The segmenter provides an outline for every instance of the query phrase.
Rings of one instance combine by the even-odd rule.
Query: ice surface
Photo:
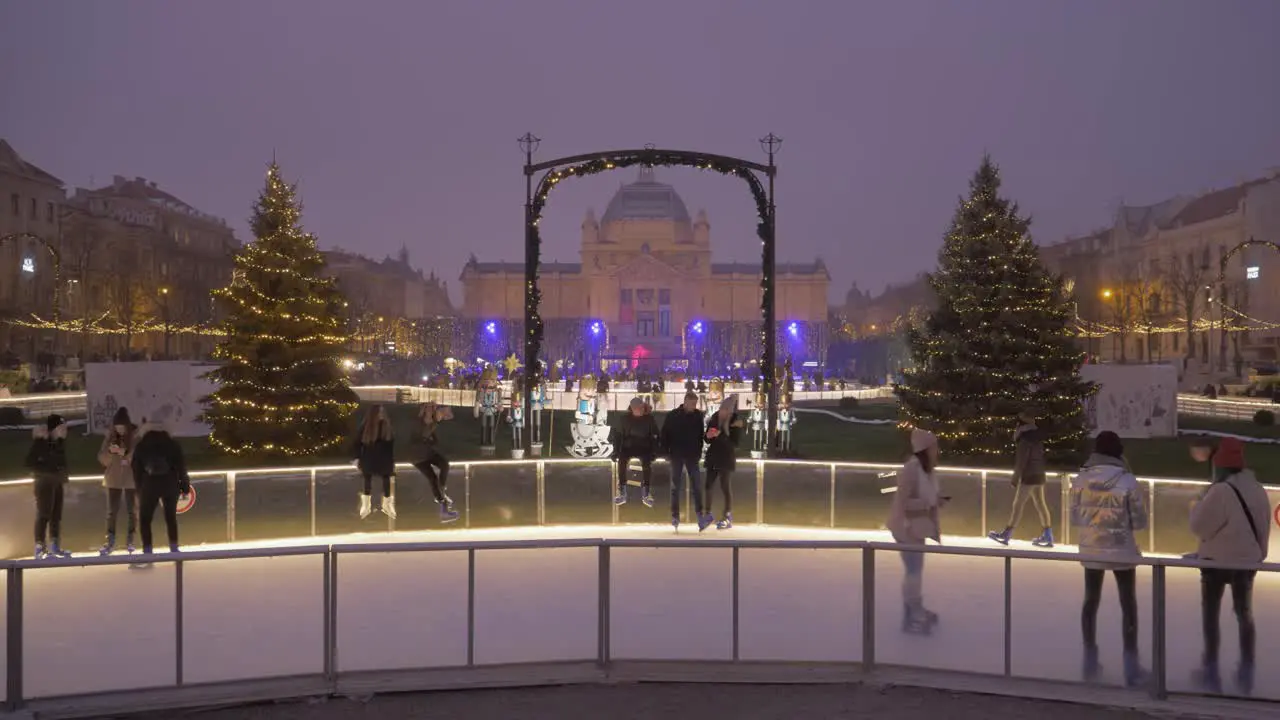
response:
[[[26,569],[25,688],[29,697],[173,684],[175,678],[174,575],[172,566],[160,564],[145,572],[118,567]],[[323,668],[323,562],[318,556],[198,561],[199,551],[185,555],[184,679],[187,683],[319,673]],[[337,575],[337,659],[342,671],[464,665],[467,661],[467,551],[340,554]],[[599,556],[593,547],[475,551],[475,664],[595,659],[597,650]],[[857,661],[862,655],[862,550],[741,548],[739,552],[739,657],[744,660]],[[716,547],[611,548],[610,552],[610,646],[613,659],[727,659],[733,656],[732,549]],[[929,555],[925,572],[925,603],[941,614],[941,624],[930,638],[900,633],[902,564],[896,550],[875,552],[877,662],[1000,674],[1003,670],[1003,559]],[[1076,681],[1080,673],[1079,612],[1084,572],[1075,561],[1015,560],[1012,565],[1012,671],[1017,676]],[[658,525],[575,526],[339,536],[272,542],[268,547],[333,543],[622,538],[659,539],[888,540],[883,533],[740,526],[728,532],[679,533]],[[1190,690],[1189,676],[1201,653],[1199,581],[1195,570],[1168,571],[1168,683],[1172,690]],[[1280,576],[1260,574],[1253,599],[1259,632],[1256,694],[1280,700]],[[1118,683],[1121,660],[1119,611],[1112,579],[1108,578],[1098,623],[1106,680]],[[1151,662],[1151,570],[1139,570],[1140,640],[1144,662]],[[1222,662],[1225,677],[1234,669],[1237,656],[1236,628],[1229,601],[1224,602]],[[946,537],[948,545],[991,546],[986,540]]]

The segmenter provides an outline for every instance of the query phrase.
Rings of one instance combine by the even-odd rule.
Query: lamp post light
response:
[[[766,436],[768,440],[766,447],[773,447],[777,424],[777,407],[780,395],[777,385],[776,360],[777,332],[775,287],[776,265],[776,221],[775,182],[776,170],[775,157],[782,145],[782,139],[771,132],[759,140],[762,151],[768,156],[768,177],[767,240],[764,244],[762,262],[763,323],[765,328],[763,363],[760,373],[767,400]]]
[[[542,140],[530,132],[527,132],[516,141],[525,156],[524,172],[526,179],[525,232],[524,340],[523,345],[524,365],[531,374],[538,366],[540,348],[535,344],[534,310],[539,270],[537,258],[538,250],[534,224],[533,201],[533,158]],[[523,397],[524,415],[528,419],[533,414],[533,395],[536,382],[527,382],[524,387]],[[527,451],[532,455],[532,437],[530,433],[525,439]]]
[[[159,292],[161,299],[161,307],[164,330],[163,350],[165,359],[169,359],[171,330],[170,321],[169,304],[168,300],[169,296],[169,288],[165,286],[159,287]]]

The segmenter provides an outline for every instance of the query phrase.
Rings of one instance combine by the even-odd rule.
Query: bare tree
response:
[[[154,302],[152,294],[136,273],[130,270],[119,271],[109,290],[108,304],[112,317],[124,331],[124,355],[128,355],[131,351],[133,335],[137,332],[151,319]]]
[[[1196,264],[1193,253],[1181,258],[1176,254],[1170,256],[1169,261],[1162,271],[1162,281],[1172,302],[1173,310],[1181,315],[1185,324],[1186,340],[1186,358],[1194,357],[1195,322],[1202,300],[1209,269],[1202,263]]]

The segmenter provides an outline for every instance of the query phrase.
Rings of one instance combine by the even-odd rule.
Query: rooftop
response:
[[[685,204],[673,187],[656,181],[653,168],[641,168],[637,182],[622,185],[610,201],[601,219],[602,224],[625,220],[665,220],[686,223],[692,222]]]

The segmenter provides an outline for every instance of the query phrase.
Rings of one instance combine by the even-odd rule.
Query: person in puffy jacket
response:
[[[45,424],[36,426],[33,430],[33,438],[24,462],[33,474],[33,485],[36,507],[34,557],[40,559],[47,557],[67,558],[72,555],[61,547],[61,526],[65,486],[69,480],[65,450],[67,427],[62,415],[53,414],[47,418]]]
[[[104,470],[103,484],[107,497],[107,526],[105,543],[100,550],[100,555],[109,555],[114,549],[116,544],[117,516],[123,499],[127,516],[127,534],[126,547],[128,552],[134,552],[138,518],[136,487],[132,465],[132,454],[137,438],[138,428],[131,421],[127,408],[119,407],[114,415],[111,426],[105,434],[97,457]]]
[[[1269,550],[1271,509],[1267,492],[1245,464],[1244,443],[1235,437],[1223,438],[1212,457],[1214,479],[1194,505],[1190,515],[1190,529],[1200,541],[1195,558],[1223,566],[1201,568],[1203,652],[1201,665],[1192,678],[1206,691],[1218,694],[1223,692],[1219,668],[1220,618],[1222,601],[1227,587],[1231,588],[1233,610],[1238,623],[1240,659],[1236,674],[1237,685],[1244,695],[1251,695],[1255,671],[1256,632],[1252,609],[1252,594],[1256,571],[1246,567],[1265,561]]]
[[[704,445],[704,414],[698,407],[699,399],[696,393],[687,391],[682,404],[666,415],[661,431],[661,447],[669,458],[672,479],[671,498],[672,525],[678,527],[680,516],[680,504],[686,475],[690,483],[699,530],[704,530],[715,521],[710,513],[704,512],[704,498],[699,465]]]
[[[1141,557],[1135,533],[1147,529],[1149,520],[1144,491],[1124,462],[1122,441],[1113,431],[1103,431],[1094,440],[1094,451],[1078,475],[1072,479],[1070,494],[1072,524],[1076,529],[1085,577],[1085,597],[1082,610],[1082,631],[1084,646],[1083,672],[1086,680],[1094,681],[1100,673],[1096,635],[1097,614],[1106,572],[1111,570],[1118,587],[1121,607],[1125,681],[1128,686],[1139,685],[1145,678],[1145,671],[1140,667],[1138,647],[1138,611],[1136,589],[1136,563]]]
[[[940,543],[940,509],[947,501],[942,495],[934,472],[941,454],[935,434],[916,427],[910,434],[912,455],[900,469],[886,525],[897,543],[908,545],[923,545],[930,539]],[[925,635],[930,634],[939,620],[938,614],[925,608],[923,597],[923,577],[925,553],[905,550],[901,553],[904,569],[902,590],[904,609],[902,632]]]
[[[133,449],[131,464],[138,493],[140,531],[144,554],[151,554],[153,549],[152,523],[157,506],[162,506],[170,552],[178,552],[179,540],[177,517],[177,505],[180,498],[190,494],[190,480],[182,448],[161,423],[147,424],[145,419],[138,432],[139,438]]]
[[[366,518],[372,513],[372,479],[376,476],[382,479],[382,512],[392,519],[397,517],[393,496],[392,481],[395,476],[394,440],[391,423],[383,406],[375,405],[367,412],[355,442],[353,454],[354,463],[362,475],[363,484],[360,496],[359,514],[362,519]]]
[[[653,507],[654,503],[651,491],[652,463],[659,449],[659,428],[645,401],[639,397],[635,397],[630,402],[628,411],[612,431],[613,456],[617,463],[617,482],[618,486],[615,504],[620,505],[627,503],[627,477],[631,458],[639,459],[642,467],[642,501],[648,507]]]
[[[708,417],[705,437],[708,443],[704,464],[706,471],[706,510],[708,515],[713,515],[711,497],[713,488],[718,481],[721,487],[725,505],[724,514],[715,527],[722,530],[732,528],[732,474],[736,468],[736,452],[743,433],[744,423],[738,412],[739,395],[731,393],[723,399],[718,410]]]
[[[1028,501],[1034,506],[1042,529],[1041,534],[1031,542],[1038,547],[1052,548],[1054,544],[1051,516],[1045,496],[1046,468],[1044,433],[1037,425],[1035,416],[1030,411],[1025,411],[1018,416],[1019,425],[1015,431],[1015,464],[1011,482],[1015,492],[1009,521],[1003,530],[988,533],[988,538],[1007,546],[1019,524]]]

